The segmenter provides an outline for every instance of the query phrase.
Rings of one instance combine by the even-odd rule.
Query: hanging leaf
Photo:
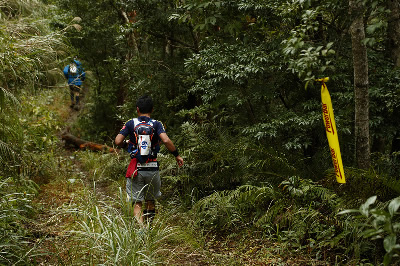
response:
[[[72,25],[78,32],[82,30],[82,26],[81,26],[78,24],[72,24]]]
[[[390,203],[388,207],[389,212],[392,217],[393,217],[393,216],[397,211],[400,206],[400,198],[395,198],[397,199],[393,199]]]
[[[369,209],[372,204],[374,204],[377,198],[377,196],[373,196],[369,198],[368,198],[366,202],[360,206],[360,211],[362,215],[367,216],[369,215]]]
[[[385,236],[384,243],[384,247],[387,253],[393,252],[392,251],[394,248],[396,244],[396,235],[390,235],[386,237]]]
[[[74,22],[79,23],[83,20],[79,17],[74,17],[72,21],[70,22]]]

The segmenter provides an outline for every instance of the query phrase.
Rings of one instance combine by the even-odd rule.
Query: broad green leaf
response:
[[[392,225],[393,227],[394,232],[399,232],[400,230],[400,223],[395,223]]]
[[[384,260],[384,265],[389,265],[392,259],[393,255],[392,253],[387,253],[386,255],[385,253]]]
[[[396,235],[392,235],[394,234],[390,235],[386,237],[385,236],[384,243],[384,247],[387,253],[390,253],[394,248],[396,244]]]
[[[373,204],[374,204],[377,198],[377,196],[373,196],[369,198],[368,198],[366,202],[360,206],[360,211],[362,215],[367,216],[369,215],[369,207]]]
[[[388,208],[390,214],[393,218],[393,216],[397,211],[400,206],[400,198],[396,198],[392,200],[389,205]]]
[[[339,212],[337,215],[341,215],[351,213],[360,213],[360,210],[352,209],[347,209],[349,210],[344,210]]]
[[[387,211],[380,209],[371,209],[371,213],[375,218],[379,220],[383,220],[390,219],[391,216],[390,215]]]
[[[365,230],[362,235],[366,238],[368,238],[373,237],[380,234],[384,232],[384,230],[382,229],[376,230],[378,229],[367,229],[369,230]]]

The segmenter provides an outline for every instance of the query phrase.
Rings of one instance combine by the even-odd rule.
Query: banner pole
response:
[[[329,76],[321,79],[317,79],[316,81],[322,82],[321,89],[322,112],[324,125],[325,125],[325,129],[330,149],[330,151],[334,168],[337,182],[340,183],[346,183],[341,155],[338,137],[336,126],[331,99],[326,83],[329,79]]]

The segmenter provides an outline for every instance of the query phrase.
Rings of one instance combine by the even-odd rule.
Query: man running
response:
[[[159,172],[159,166],[157,160],[157,153],[161,147],[159,145],[161,141],[174,156],[180,168],[185,163],[171,140],[169,139],[161,122],[151,119],[150,116],[153,110],[153,102],[150,96],[144,95],[137,100],[136,106],[138,118],[132,119],[125,123],[125,124],[115,139],[115,144],[121,147],[127,147],[132,159],[126,175],[126,189],[129,199],[134,203],[134,215],[142,225],[144,221],[144,216],[151,221],[155,214],[155,200],[161,196],[160,188],[161,182]],[[146,205],[142,215],[142,202],[146,200]],[[129,136],[129,142],[123,140]]]
[[[83,68],[81,62],[74,58],[74,59],[69,65],[65,66],[64,70],[63,70],[65,78],[67,79],[70,90],[70,93],[71,103],[70,107],[76,109],[76,111],[79,107],[79,105],[81,86],[82,84],[85,79],[85,73]]]

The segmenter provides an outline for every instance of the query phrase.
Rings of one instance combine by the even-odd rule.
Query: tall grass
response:
[[[57,175],[58,160],[52,151],[56,149],[58,141],[55,134],[60,125],[59,118],[51,109],[50,105],[55,103],[51,100],[55,94],[63,92],[51,91],[38,94],[34,97],[21,97],[21,104],[16,104],[10,99],[5,99],[3,107],[0,113],[0,120],[2,124],[0,128],[0,231],[0,264],[4,265],[15,264],[30,264],[37,254],[36,243],[32,241],[32,234],[30,225],[37,209],[33,201],[38,192],[38,186],[36,182],[44,182]]]
[[[36,245],[31,241],[31,233],[28,225],[36,211],[33,200],[38,191],[38,187],[33,179],[40,180],[45,172],[55,165],[49,166],[54,162],[50,155],[43,156],[42,151],[55,150],[56,142],[54,134],[59,124],[57,115],[49,108],[51,101],[51,95],[38,93],[31,88],[37,88],[43,83],[47,83],[48,71],[58,67],[58,57],[67,47],[64,43],[62,34],[51,30],[48,21],[44,18],[49,16],[49,9],[40,1],[9,0],[11,1],[0,1],[0,54],[0,215],[0,264],[4,265],[21,264],[31,264],[33,256],[37,255]],[[31,93],[36,93],[34,98]]]
[[[89,151],[81,151],[76,153],[79,159],[82,163],[83,169],[87,171],[89,175],[93,177],[97,182],[110,181],[115,182],[113,181],[124,180],[125,173],[127,165],[129,164],[129,160],[128,156],[124,156],[117,153],[106,153],[102,154],[96,153]]]
[[[176,228],[168,225],[165,219],[155,219],[152,224],[140,225],[134,217],[131,203],[126,202],[126,197],[120,188],[120,194],[118,202],[110,199],[108,203],[103,201],[95,203],[88,208],[78,213],[82,220],[79,224],[80,229],[73,231],[80,248],[76,250],[82,263],[112,265],[134,265],[143,264],[152,265],[161,263],[170,238],[176,233]],[[95,198],[95,195],[91,195],[90,198]]]
[[[89,151],[76,151],[73,156],[85,173],[82,182],[86,184],[83,191],[75,194],[74,204],[64,209],[63,213],[73,214],[75,221],[74,229],[69,233],[74,244],[61,252],[68,253],[72,264],[132,265],[145,264],[150,265],[161,264],[165,258],[172,255],[166,250],[170,250],[170,243],[174,241],[179,233],[178,228],[170,225],[173,214],[157,215],[152,224],[140,225],[133,215],[133,204],[127,201],[125,190],[120,187],[125,185],[124,171],[128,163],[128,157],[120,154],[105,154]],[[80,176],[75,176],[73,182],[77,182],[75,178],[80,180]]]
[[[16,262],[29,262],[28,250],[27,245],[29,240],[27,237],[28,231],[25,227],[25,223],[33,213],[33,209],[31,201],[37,192],[37,185],[28,179],[20,179],[17,184],[11,177],[7,178],[0,176],[0,230],[1,234],[0,239],[0,264],[5,265],[12,264]]]
[[[61,71],[54,71],[60,68],[59,61],[66,52],[68,48],[63,37],[63,32],[53,31],[50,27],[48,19],[50,8],[39,1],[13,0],[15,1],[3,1],[0,10],[0,21],[5,26],[0,28],[0,87],[13,91],[19,90],[23,87],[25,89],[37,87],[39,85],[55,85],[48,82],[54,83],[61,80],[62,76]],[[55,80],[54,76],[59,76]]]

